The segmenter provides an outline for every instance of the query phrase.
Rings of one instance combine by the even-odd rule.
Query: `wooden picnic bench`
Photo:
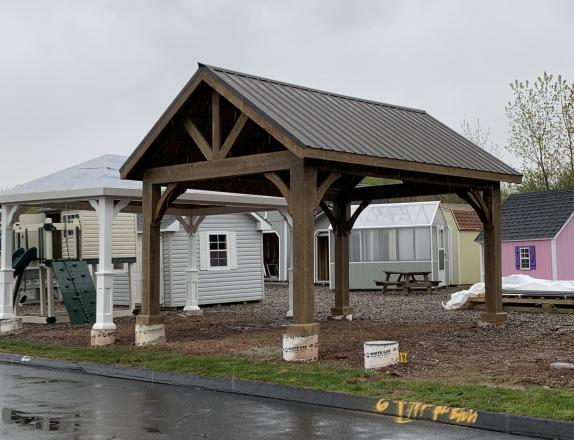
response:
[[[434,281],[429,279],[431,272],[429,271],[384,271],[385,275],[385,280],[374,280],[376,286],[382,287],[383,294],[389,292],[389,287],[393,287],[393,290],[403,290],[406,288],[407,292],[426,290],[430,294],[433,288],[438,287],[441,281]],[[397,276],[396,280],[390,279],[395,275]]]

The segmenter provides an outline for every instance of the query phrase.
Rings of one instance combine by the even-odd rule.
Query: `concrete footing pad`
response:
[[[160,345],[166,343],[165,332],[165,324],[153,324],[149,325],[136,323],[135,328],[135,345],[139,346]]]
[[[6,335],[15,333],[22,329],[22,320],[19,318],[13,318],[11,319],[4,319],[0,320],[0,335]]]
[[[110,345],[114,343],[116,339],[116,329],[91,329],[91,346],[103,346]]]
[[[296,362],[316,362],[318,359],[318,335],[300,336],[295,336],[283,335],[283,358],[285,361]]]

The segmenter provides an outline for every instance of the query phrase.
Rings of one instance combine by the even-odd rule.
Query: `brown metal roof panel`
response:
[[[309,147],[314,148],[461,168],[514,175],[518,174],[515,170],[423,111],[358,99],[279,82],[212,67],[206,67],[302,143]]]

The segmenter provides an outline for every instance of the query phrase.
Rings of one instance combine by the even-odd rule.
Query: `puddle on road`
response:
[[[2,408],[2,421],[6,424],[13,424],[18,425],[25,429],[47,431],[74,431],[79,430],[82,424],[83,416],[78,413],[67,413],[51,414],[43,412],[35,413],[20,410],[12,408]]]
[[[44,376],[32,376],[16,375],[11,376],[17,380],[21,380],[26,382],[26,384],[41,384],[45,383],[46,384],[60,383],[75,384],[79,384],[83,382],[68,379],[66,380],[52,378],[48,378]]]

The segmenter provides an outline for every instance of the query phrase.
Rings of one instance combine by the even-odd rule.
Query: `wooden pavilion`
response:
[[[186,188],[285,197],[292,221],[294,254],[293,269],[293,320],[283,341],[285,360],[317,360],[319,324],[314,322],[313,227],[316,208],[322,208],[331,222],[335,237],[335,304],[332,310],[333,316],[347,316],[353,314],[349,302],[349,234],[357,217],[371,200],[456,193],[476,210],[485,229],[485,253],[486,311],[480,315],[483,323],[502,323],[507,318],[501,307],[500,224],[500,182],[521,182],[520,174],[423,111],[339,95],[200,64],[196,72],[120,170],[123,179],[143,180],[143,259],[142,314],[137,317],[136,330],[150,334],[149,343],[164,339],[164,325],[159,313],[159,224],[164,211]],[[384,177],[401,183],[367,187],[356,187],[367,176]],[[361,203],[351,217],[349,208],[352,201]]]

